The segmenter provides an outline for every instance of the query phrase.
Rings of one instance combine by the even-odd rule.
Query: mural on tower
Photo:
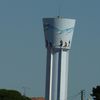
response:
[[[47,19],[49,18],[45,18],[43,19],[44,23],[44,30],[46,42],[46,46],[50,46],[49,47],[51,46],[55,48],[61,48],[70,49],[72,39],[74,28],[75,21],[73,20],[72,22],[72,19],[60,18],[51,18]],[[59,21],[59,25],[58,23]]]

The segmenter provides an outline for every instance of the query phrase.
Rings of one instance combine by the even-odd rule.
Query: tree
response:
[[[92,96],[94,100],[100,100],[100,86],[98,86],[95,88],[93,87],[91,96]]]
[[[0,100],[31,100],[29,97],[23,96],[22,97],[21,93],[15,90],[12,90],[0,89]]]

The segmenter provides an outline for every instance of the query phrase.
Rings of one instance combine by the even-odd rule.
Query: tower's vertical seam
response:
[[[62,60],[61,62],[62,54],[62,49],[60,49],[59,53],[58,66],[58,81],[57,88],[58,86],[57,91],[57,100],[60,100],[60,89],[61,77],[61,64]]]
[[[53,64],[53,52],[51,48],[51,53],[50,66],[50,79],[49,92],[49,100],[52,100],[52,76]]]

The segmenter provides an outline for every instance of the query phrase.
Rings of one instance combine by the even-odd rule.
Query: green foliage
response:
[[[31,99],[25,96],[22,96],[21,93],[15,90],[12,90],[0,89],[0,100],[31,100]]]
[[[98,87],[92,89],[92,93],[91,96],[92,96],[94,100],[100,100],[100,86],[96,86]]]

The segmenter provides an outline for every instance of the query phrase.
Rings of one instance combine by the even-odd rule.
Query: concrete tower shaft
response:
[[[74,29],[75,21],[74,19],[58,18],[44,18],[43,20],[44,32],[45,36],[45,40],[47,51],[47,59],[46,76],[46,82],[45,95],[45,99],[48,100],[67,100],[67,96],[68,78],[68,62],[69,54],[69,50],[71,47],[72,38]]]

